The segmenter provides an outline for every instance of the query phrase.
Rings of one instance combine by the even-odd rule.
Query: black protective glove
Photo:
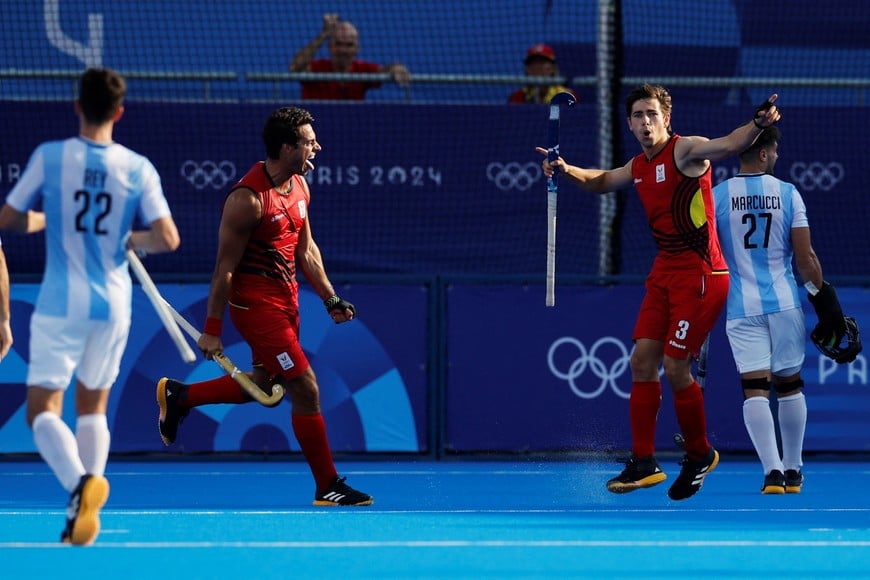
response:
[[[327,312],[331,314],[336,311],[343,313],[348,309],[355,315],[355,310],[354,305],[336,295],[333,295],[328,299],[324,301]]]
[[[759,120],[766,111],[771,108],[775,104],[771,101],[767,100],[756,108],[754,117],[753,122],[757,128],[762,129],[766,128]]]
[[[816,313],[819,321],[811,335],[812,340],[818,344],[839,345],[846,332],[846,322],[835,288],[827,282],[823,282],[822,286],[814,296],[811,292],[808,297]]]

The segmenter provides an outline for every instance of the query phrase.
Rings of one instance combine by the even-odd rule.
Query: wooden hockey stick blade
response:
[[[268,407],[276,406],[284,396],[284,388],[278,384],[272,384],[272,394],[268,395],[245,373],[236,367],[229,358],[221,352],[213,354],[214,361],[244,389],[246,393],[259,403]],[[176,322],[194,341],[198,341],[201,334],[191,323],[178,312],[164,298],[164,304]]]
[[[268,395],[244,372],[237,368],[232,361],[221,352],[215,352],[212,359],[219,364],[227,374],[237,382],[245,391],[248,395],[261,404],[268,407],[274,407],[280,403],[284,395],[284,390],[282,386],[278,384],[272,384],[272,394]]]

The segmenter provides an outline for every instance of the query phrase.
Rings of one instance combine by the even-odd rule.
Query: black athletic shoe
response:
[[[680,463],[682,467],[680,474],[667,493],[672,500],[682,500],[691,497],[701,489],[705,477],[718,465],[719,459],[719,454],[712,446],[703,459],[696,461],[691,459],[686,454]]]
[[[651,456],[640,458],[633,456],[626,463],[624,470],[616,477],[608,481],[606,485],[607,490],[616,493],[627,493],[638,489],[651,487],[660,483],[665,480],[667,476],[661,469],[655,458]]]
[[[346,478],[336,477],[327,489],[322,492],[316,493],[313,506],[367,506],[373,504],[373,497],[353,489],[345,483]]]
[[[108,499],[109,491],[109,485],[106,477],[90,475],[84,475],[75,489],[71,494],[67,509],[66,526],[61,535],[61,542],[76,545],[89,545],[94,542],[100,530],[99,512]]]
[[[786,486],[784,474],[778,470],[773,470],[765,476],[764,482],[761,491],[762,494],[786,494]]]
[[[186,393],[187,385],[175,380],[164,377],[157,382],[156,396],[159,407],[158,429],[161,438],[165,445],[170,445],[175,441],[179,424],[189,413],[189,409],[180,408],[179,399],[182,394]]]
[[[799,470],[790,469],[785,471],[784,477],[785,483],[785,489],[786,493],[800,493],[802,488],[803,478],[802,472]]]

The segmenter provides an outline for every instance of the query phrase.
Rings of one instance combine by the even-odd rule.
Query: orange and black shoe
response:
[[[356,490],[344,483],[346,478],[336,477],[327,489],[322,492],[316,493],[313,506],[367,506],[373,504],[373,498],[369,495]]]
[[[764,482],[761,491],[762,494],[770,495],[771,494],[781,495],[786,493],[786,484],[784,474],[778,470],[773,470],[765,476]]]
[[[652,487],[664,481],[667,477],[660,467],[654,456],[650,456],[639,458],[633,455],[626,463],[624,470],[616,477],[609,480],[606,485],[607,490],[614,493],[627,493],[638,489]]]
[[[801,470],[787,469],[784,474],[785,482],[785,489],[786,493],[791,493],[796,494],[801,492],[803,481],[803,476]]]
[[[693,460],[686,454],[680,463],[682,467],[680,474],[667,493],[672,500],[681,500],[689,498],[698,492],[701,488],[705,478],[719,464],[719,454],[715,449],[711,447],[705,456],[699,460]]]
[[[175,441],[179,424],[189,413],[189,409],[185,409],[180,406],[179,400],[186,395],[187,385],[178,381],[164,377],[157,382],[156,396],[159,407],[158,428],[160,436],[165,445],[170,445]]]
[[[61,542],[81,546],[91,545],[99,534],[100,528],[99,511],[106,504],[109,494],[109,483],[105,477],[85,474],[71,494],[67,509],[67,515],[66,526],[61,535]]]

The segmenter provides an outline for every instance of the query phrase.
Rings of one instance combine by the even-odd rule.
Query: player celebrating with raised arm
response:
[[[321,149],[312,126],[314,119],[308,111],[294,107],[282,107],[270,114],[262,133],[268,159],[256,163],[226,196],[220,225],[217,257],[209,294],[206,325],[197,345],[209,360],[222,349],[221,332],[224,313],[229,305],[230,319],[252,350],[254,370],[251,378],[267,393],[275,379],[285,387],[292,405],[291,425],[316,482],[314,506],[360,506],[374,503],[371,496],[350,488],[335,470],[320,406],[320,396],[316,377],[299,341],[300,319],[296,274],[298,267],[323,301],[327,311],[336,324],[354,319],[354,306],[337,296],[327,276],[320,251],[312,235],[308,211],[310,192],[304,175],[314,168],[312,161]],[[186,385],[172,379],[162,378],[157,385],[157,398],[160,410],[158,425],[161,437],[168,446],[175,440],[179,423],[195,406],[214,403],[240,404],[252,401],[231,376],[225,375],[213,380]]]
[[[727,268],[717,240],[711,181],[711,162],[745,151],[764,129],[780,119],[774,95],[754,113],[753,119],[723,137],[681,136],[671,132],[672,97],[664,87],[646,84],[632,89],[625,101],[628,127],[641,145],[642,152],[623,166],[612,170],[582,168],[568,163],[561,157],[548,162],[546,148],[536,148],[545,158],[542,164],[545,176],[557,172],[586,191],[605,193],[635,185],[659,251],[646,282],[646,290],[633,333],[635,348],[631,358],[632,381],[629,408],[633,452],[623,472],[606,483],[612,493],[625,493],[659,484],[667,478],[655,458],[655,431],[662,395],[658,369],[663,363],[665,376],[673,391],[676,416],[686,442],[686,452],[680,474],[667,493],[672,500],[683,500],[698,492],[705,478],[718,464],[719,454],[708,442],[703,392],[692,373],[692,362],[714,325],[726,301],[729,282]]]
[[[30,357],[27,375],[26,419],[32,430],[35,446],[70,496],[62,542],[85,546],[95,541],[100,528],[99,511],[108,499],[109,485],[104,475],[109,452],[110,434],[106,415],[110,389],[119,373],[131,323],[132,287],[125,251],[127,247],[150,253],[174,251],[181,242],[157,173],[150,161],[113,140],[113,128],[124,112],[125,80],[113,70],[92,68],[82,74],[75,109],[79,118],[79,135],[65,140],[42,143],[34,152],[0,212],[0,228],[30,233],[46,230],[46,266],[30,327]],[[62,419],[64,393],[75,374],[76,426],[75,434]],[[130,231],[137,215],[151,227],[147,230]],[[41,203],[43,211],[33,210]]]

